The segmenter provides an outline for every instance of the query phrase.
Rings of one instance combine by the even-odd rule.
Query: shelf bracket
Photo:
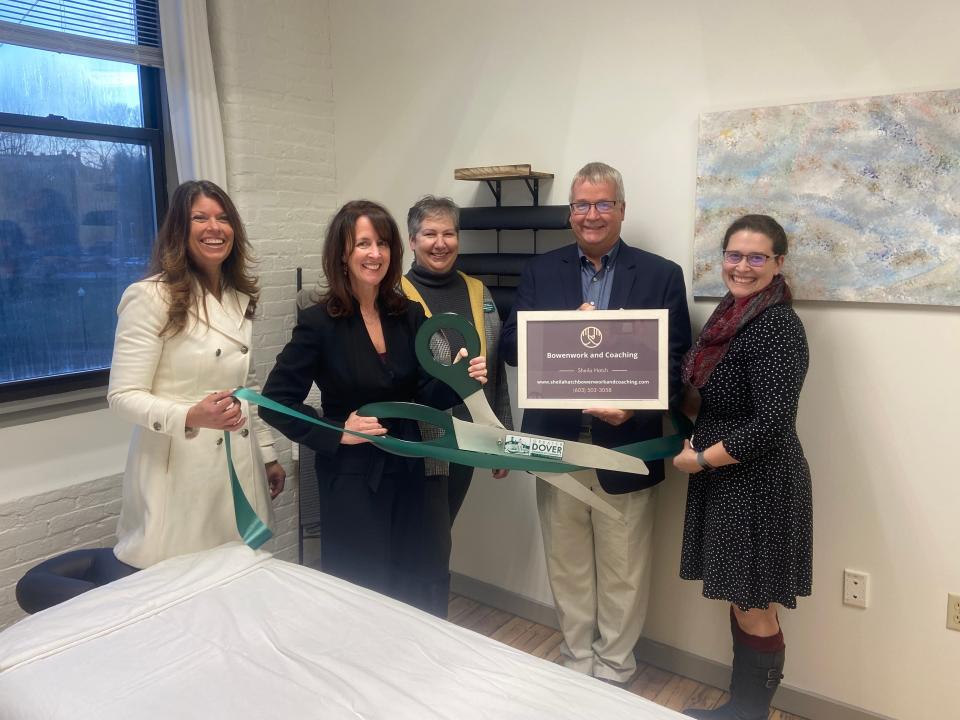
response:
[[[531,183],[531,179],[525,177],[524,180],[532,197],[532,206],[539,206],[539,178],[533,178]]]
[[[501,206],[501,180],[485,180],[487,185],[494,196],[496,206],[499,207]]]

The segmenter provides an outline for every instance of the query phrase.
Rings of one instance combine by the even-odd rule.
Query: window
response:
[[[0,400],[11,400],[105,384],[112,352],[117,303],[125,287],[144,275],[165,197],[160,101],[160,54],[156,0],[1,0],[0,5],[0,189]]]

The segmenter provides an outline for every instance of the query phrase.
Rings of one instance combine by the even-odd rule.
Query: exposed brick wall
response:
[[[111,546],[115,544],[115,535],[121,499],[122,475],[114,476],[67,487],[46,493],[23,497],[0,506],[0,629],[24,616],[15,599],[15,585],[24,573],[39,562],[72,549]]]
[[[242,4],[229,0],[208,0],[208,20],[224,133],[229,192],[240,210],[259,261],[258,272],[262,290],[259,317],[254,329],[255,362],[261,383],[271,368],[277,354],[289,338],[295,319],[296,267],[303,267],[304,287],[314,286],[320,273],[323,228],[337,204],[334,158],[333,96],[328,2],[316,0],[262,0]],[[297,543],[296,486],[288,442],[280,438],[281,459],[288,471],[288,488],[276,506],[277,536],[266,548],[285,559],[295,560]]]

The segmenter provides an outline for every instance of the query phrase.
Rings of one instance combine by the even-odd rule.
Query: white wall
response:
[[[692,252],[698,114],[702,112],[960,86],[955,37],[960,7],[954,0],[932,0],[911,4],[885,1],[743,2],[511,2],[334,0],[331,11],[339,200],[363,196],[384,201],[399,219],[423,192],[445,193],[466,205],[492,204],[485,187],[452,180],[454,167],[523,162],[558,176],[546,189],[544,203],[564,203],[569,177],[587,160],[606,160],[622,170],[627,184],[626,240],[680,262],[689,275]],[[815,594],[782,616],[788,647],[787,684],[903,720],[954,716],[955,669],[960,663],[960,634],[945,630],[946,592],[960,590],[957,469],[953,449],[957,422],[949,403],[959,388],[955,368],[960,346],[960,313],[957,309],[829,303],[799,303],[811,346],[811,368],[802,399],[799,429],[815,477]],[[537,599],[548,599],[531,488],[521,483],[475,481],[456,531],[454,569]],[[661,492],[653,602],[645,633],[654,640],[725,662],[730,655],[724,605],[702,599],[698,584],[678,580],[679,544],[685,491],[684,478],[672,473]],[[841,605],[841,572],[847,566],[871,573],[871,607],[864,612]],[[691,305],[699,328],[713,303]],[[488,243],[471,236],[464,243],[469,250]],[[511,190],[510,202],[524,202],[524,191]]]
[[[129,426],[109,411],[105,409],[28,424],[0,428],[0,505],[24,496],[43,493],[70,485],[110,476],[123,471],[128,446]]]

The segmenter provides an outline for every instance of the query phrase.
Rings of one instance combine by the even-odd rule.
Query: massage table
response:
[[[26,618],[0,633],[0,717],[4,720],[220,720],[283,718],[427,720],[435,719],[548,720],[674,720],[681,715],[621,689],[571,671],[342,580],[234,543],[202,553],[174,558],[81,595]]]

